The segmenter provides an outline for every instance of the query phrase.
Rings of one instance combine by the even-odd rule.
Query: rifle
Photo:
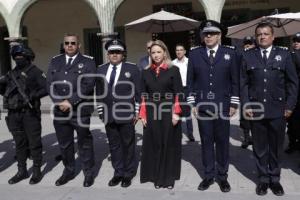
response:
[[[21,87],[20,83],[17,81],[15,76],[13,72],[10,73],[12,79],[14,83],[17,88],[18,91],[21,95],[27,105],[32,109],[33,107],[31,103],[30,104],[30,100],[29,98],[25,93],[25,92]]]

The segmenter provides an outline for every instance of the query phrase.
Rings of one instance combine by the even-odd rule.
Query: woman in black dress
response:
[[[150,53],[151,55],[151,61],[148,67],[142,71],[142,90],[143,100],[140,115],[144,127],[140,177],[142,183],[149,182],[153,182],[156,188],[164,187],[171,189],[174,187],[175,180],[179,180],[181,167],[181,127],[179,121],[179,117],[181,113],[180,102],[183,96],[183,88],[180,73],[178,67],[172,65],[168,50],[165,44],[161,41],[158,40],[153,42]]]

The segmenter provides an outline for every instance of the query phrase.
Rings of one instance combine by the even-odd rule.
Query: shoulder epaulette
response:
[[[99,68],[109,63],[103,63],[103,64],[96,66]]]
[[[56,58],[64,54],[60,54],[58,55],[57,55],[51,58]]]
[[[194,46],[189,49],[192,50],[200,48],[202,46]]]
[[[223,47],[228,48],[235,50],[237,48],[235,46],[225,45],[223,45]]]
[[[82,55],[85,57],[90,59],[94,59],[94,57],[87,55]]]
[[[284,50],[289,50],[289,48],[288,47],[280,46],[275,46],[278,48]]]
[[[254,47],[250,47],[252,48],[245,48],[244,50],[245,52],[256,48]]]
[[[125,63],[129,64],[136,65],[136,63],[134,63],[126,61]]]

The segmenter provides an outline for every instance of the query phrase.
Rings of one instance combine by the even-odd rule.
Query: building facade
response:
[[[214,0],[102,0],[0,0],[0,56],[1,74],[5,73],[11,67],[11,61],[9,57],[9,52],[8,41],[2,40],[5,38],[15,38],[26,37],[28,45],[36,52],[36,58],[35,63],[46,72],[49,60],[53,56],[59,54],[62,41],[64,34],[70,32],[78,34],[82,44],[82,52],[94,56],[98,64],[105,62],[106,58],[106,54],[103,45],[109,38],[115,36],[116,32],[126,42],[128,49],[128,60],[134,62],[146,53],[145,45],[146,41],[152,38],[152,33],[145,33],[126,30],[124,27],[125,24],[144,16],[160,10],[161,8],[199,20],[210,19],[223,22],[228,25],[232,25],[247,21],[259,16],[270,14],[275,7],[284,12],[300,12],[300,4],[295,0]],[[178,42],[189,44],[189,40],[191,32],[183,32],[179,33],[169,33],[157,36],[165,39],[170,48],[173,53],[172,45]]]

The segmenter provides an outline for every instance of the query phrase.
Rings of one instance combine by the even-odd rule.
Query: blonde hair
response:
[[[165,53],[165,55],[163,61],[165,63],[168,65],[168,69],[169,68],[173,66],[172,62],[168,48],[163,41],[159,40],[156,40],[152,42],[150,53],[150,59],[151,57],[149,64],[145,69],[148,69],[153,63],[153,61],[151,55],[151,51],[153,46],[158,46],[162,48]]]

